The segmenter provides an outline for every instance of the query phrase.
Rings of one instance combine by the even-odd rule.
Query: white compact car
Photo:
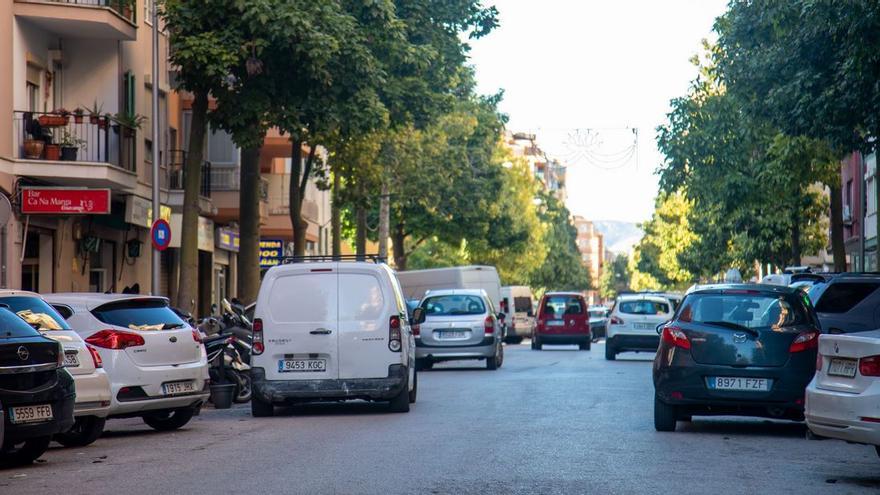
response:
[[[198,333],[171,310],[167,298],[136,295],[83,293],[48,294],[44,298],[64,315],[73,329],[98,351],[111,383],[110,417],[142,417],[147,425],[159,431],[173,430],[182,427],[196,414],[209,395],[208,384],[208,366],[205,351]]]
[[[657,326],[670,320],[674,311],[671,302],[667,298],[659,296],[642,294],[634,295],[621,295],[616,301],[612,310],[607,324],[605,356],[607,360],[615,360],[618,353],[627,351],[646,352],[656,352],[660,337],[657,331]]]
[[[850,442],[873,445],[880,456],[880,330],[849,334],[821,335],[819,339],[819,353],[817,357],[817,372],[806,390],[805,415],[807,426],[816,436],[840,439]]]
[[[363,399],[377,401],[389,401],[392,412],[407,412],[417,393],[417,376],[415,372],[415,347],[403,294],[395,274],[384,263],[307,261],[276,266],[266,272],[259,292],[253,325],[252,372],[252,414],[256,417],[273,415],[275,404],[330,400]]]
[[[58,442],[66,446],[84,446],[92,443],[101,435],[110,407],[110,386],[108,377],[102,366],[102,360],[94,347],[86,344],[83,340],[51,306],[45,302],[39,294],[25,291],[9,290],[0,290],[0,304],[4,305],[46,336],[61,343],[65,353],[64,363],[66,368],[74,378],[76,393],[74,409],[75,423],[72,429],[55,437]]]

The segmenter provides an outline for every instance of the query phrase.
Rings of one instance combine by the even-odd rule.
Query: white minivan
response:
[[[506,327],[505,342],[510,343],[520,343],[525,337],[529,337],[533,334],[535,325],[534,298],[532,291],[528,286],[506,286],[501,288],[501,299],[498,310],[506,315],[505,323]]]
[[[253,324],[252,377],[253,384],[252,413],[255,417],[272,416],[275,405],[328,400],[356,400],[389,401],[392,412],[407,412],[416,398],[415,346],[404,296],[394,272],[385,263],[328,261],[306,261],[275,266],[266,273],[259,292]],[[420,319],[421,310],[416,310],[414,320]]]

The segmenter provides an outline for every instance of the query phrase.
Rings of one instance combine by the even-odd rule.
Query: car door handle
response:
[[[328,335],[332,333],[332,330],[324,328],[320,328],[310,331],[310,334],[315,335]]]

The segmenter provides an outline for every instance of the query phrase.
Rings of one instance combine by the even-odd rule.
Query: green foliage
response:
[[[619,293],[631,290],[630,283],[632,276],[630,268],[630,261],[628,255],[622,254],[615,257],[612,262],[606,265],[601,277],[599,284],[599,290],[600,296],[604,299],[615,299]]]
[[[539,208],[539,215],[545,229],[543,243],[547,251],[546,259],[531,275],[529,284],[533,289],[585,291],[591,289],[593,285],[589,272],[581,261],[581,255],[577,247],[577,232],[571,221],[571,215],[565,205],[552,195],[541,192],[538,197],[541,201]]]
[[[689,220],[693,207],[693,201],[689,200],[680,190],[670,194],[662,194],[658,197],[656,207],[651,219],[643,225],[644,236],[636,247],[631,261],[633,277],[632,284],[634,290],[685,289],[697,278],[681,264],[680,257],[691,250],[698,237],[690,227]]]

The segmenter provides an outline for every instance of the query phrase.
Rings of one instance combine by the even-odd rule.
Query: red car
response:
[[[577,344],[581,350],[591,350],[591,332],[589,322],[588,306],[581,293],[571,292],[548,292],[542,298],[539,305],[536,323],[531,345],[533,350],[540,350],[544,344],[572,345]]]

